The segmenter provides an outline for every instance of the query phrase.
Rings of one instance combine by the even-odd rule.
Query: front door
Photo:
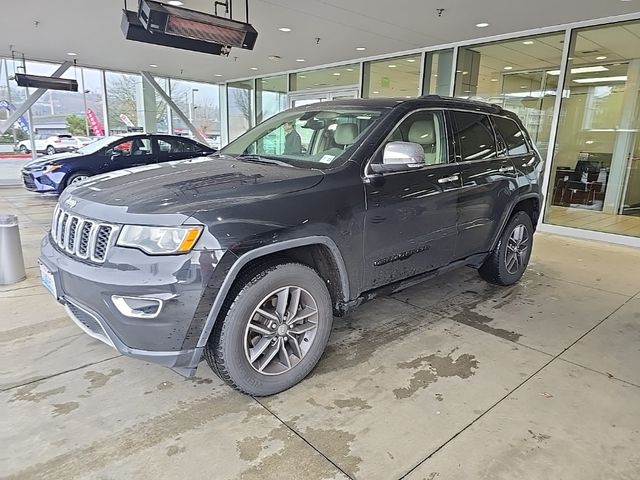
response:
[[[122,140],[105,151],[106,171],[117,170],[154,163],[156,158],[153,153],[152,142],[148,135],[140,136],[125,137]]]
[[[441,267],[451,261],[455,250],[458,194],[462,182],[458,165],[452,162],[451,148],[448,144],[445,125],[445,117],[442,111],[424,110],[413,113],[400,122],[383,143],[371,161],[381,163],[384,146],[394,140],[421,144],[425,152],[425,165],[414,170],[373,175],[368,171],[365,185],[367,204],[365,218],[364,263],[364,289],[368,290]]]
[[[510,207],[517,192],[517,174],[513,162],[506,154],[498,153],[495,133],[488,115],[475,112],[452,111],[449,113],[454,133],[456,156],[461,168],[462,182],[459,201],[458,238],[455,255],[456,260],[463,259],[472,255],[489,251],[500,230],[505,210]]]

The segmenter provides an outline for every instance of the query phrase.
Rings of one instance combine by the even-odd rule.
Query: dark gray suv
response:
[[[231,386],[253,395],[268,395],[287,389],[307,376],[320,359],[329,338],[333,320],[379,294],[396,291],[455,266],[472,266],[489,282],[509,286],[520,279],[528,263],[541,203],[540,184],[542,161],[518,117],[494,105],[430,96],[409,100],[386,99],[341,101],[304,106],[271,117],[212,156],[126,169],[91,178],[66,189],[55,210],[51,231],[43,240],[40,260],[43,281],[82,330],[127,355],[167,366],[184,375],[193,375],[203,354],[212,369]]]

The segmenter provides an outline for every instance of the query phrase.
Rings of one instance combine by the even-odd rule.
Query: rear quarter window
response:
[[[501,154],[505,153],[510,156],[525,155],[529,152],[529,147],[524,133],[515,121],[507,118],[494,116],[493,118],[497,133],[502,140],[504,145],[503,150],[507,150]]]

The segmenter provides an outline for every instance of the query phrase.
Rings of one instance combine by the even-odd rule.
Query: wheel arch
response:
[[[499,229],[497,230],[497,234],[492,243],[490,251],[493,251],[496,247],[509,221],[516,212],[521,211],[525,212],[530,216],[533,226],[535,232],[540,215],[540,209],[542,202],[541,196],[535,192],[527,195],[520,196],[511,206],[504,216]]]
[[[334,241],[328,237],[322,236],[312,236],[303,238],[288,240],[254,249],[240,256],[233,264],[227,274],[214,301],[198,340],[197,347],[204,347],[207,342],[226,299],[235,283],[245,271],[262,263],[272,262],[277,260],[286,261],[295,261],[309,266],[315,269],[326,283],[332,298],[334,306],[339,302],[350,300],[350,288],[346,265],[340,251]]]

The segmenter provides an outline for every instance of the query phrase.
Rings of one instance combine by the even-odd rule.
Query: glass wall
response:
[[[256,79],[256,122],[259,123],[287,108],[287,75],[273,77]]]
[[[560,119],[551,171],[545,220],[552,224],[640,237],[640,101],[640,22],[578,30],[573,33],[561,109]]]
[[[425,58],[423,85],[423,95],[435,95],[450,96],[451,91],[453,59],[454,53],[453,49],[440,50],[442,51],[427,52]]]
[[[519,115],[542,154],[546,157],[551,129],[559,71],[562,60],[564,33],[529,37],[468,47],[459,48],[456,70],[455,91],[456,96],[476,99],[498,104]]]
[[[171,98],[200,133],[207,138],[208,144],[214,148],[220,148],[220,129],[221,123],[220,119],[219,86],[205,83],[170,79]],[[173,134],[193,137],[187,126],[175,112],[171,112],[173,129]]]
[[[364,63],[364,73],[362,98],[389,97],[404,97],[408,98],[420,96],[421,92],[420,80],[421,62],[422,57],[421,54],[405,56],[373,61]]]
[[[239,82],[227,83],[228,117],[229,141],[233,140],[245,132],[253,126],[253,80],[248,80]]]
[[[353,86],[358,87],[360,80],[360,64],[352,64],[335,67],[330,67],[317,70],[294,73],[290,74],[290,90],[294,91],[326,89],[337,87]]]
[[[141,111],[138,105],[138,91],[142,89],[142,77],[138,75],[114,72],[106,72],[105,75],[107,95],[106,96],[108,115],[108,122],[111,134],[124,133],[143,129],[143,118],[138,119],[139,113],[144,113],[144,106]]]

